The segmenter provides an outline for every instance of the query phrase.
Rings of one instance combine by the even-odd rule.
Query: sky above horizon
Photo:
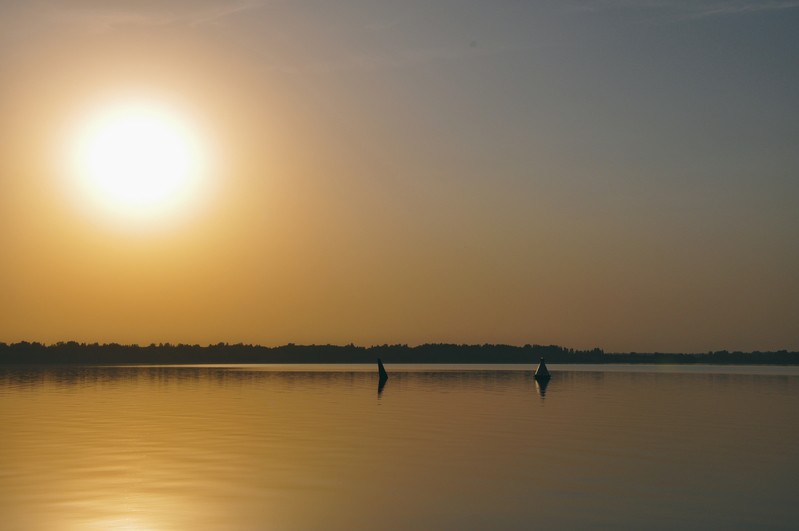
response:
[[[616,351],[799,350],[799,99],[799,2],[786,0],[518,1],[192,1],[3,1],[0,15],[0,341],[159,343],[423,343],[427,342],[545,344]],[[168,217],[127,219],[80,199],[66,173],[64,154],[78,124],[105,102],[132,95],[177,109],[212,156],[205,187]]]

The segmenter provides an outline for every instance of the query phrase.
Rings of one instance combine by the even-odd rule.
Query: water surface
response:
[[[373,366],[262,366],[0,368],[0,529],[258,530],[263,529],[618,529],[795,528],[799,513],[794,491],[799,471],[799,427],[795,410],[799,400],[799,370],[793,368],[686,366],[551,366],[554,376],[545,390],[538,386],[527,366],[387,366],[392,376],[380,395]]]

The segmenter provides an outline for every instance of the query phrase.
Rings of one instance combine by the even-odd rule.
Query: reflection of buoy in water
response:
[[[538,366],[534,374],[534,378],[538,381],[548,381],[551,376],[545,364],[544,358],[542,357]]]
[[[378,357],[377,361],[379,376],[380,382],[383,383],[388,379],[388,375],[383,366],[382,362]]]
[[[544,398],[546,393],[547,387],[549,385],[550,379],[545,377],[544,379],[535,379],[535,385],[541,398]]]

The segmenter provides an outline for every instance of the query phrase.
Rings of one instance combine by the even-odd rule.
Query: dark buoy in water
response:
[[[539,365],[534,374],[534,378],[539,382],[548,381],[551,376],[545,364],[543,356],[540,360]]]
[[[380,382],[384,382],[388,379],[388,375],[383,366],[382,362],[378,357],[377,361],[379,376]]]
[[[388,375],[383,366],[382,361],[378,358],[377,360],[379,376],[378,389],[378,399],[381,395],[384,387],[388,379]]]

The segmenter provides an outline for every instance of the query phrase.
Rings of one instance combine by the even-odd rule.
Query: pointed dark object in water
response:
[[[382,362],[378,357],[377,361],[379,376],[380,382],[383,383],[388,379],[388,375],[383,366]]]
[[[540,381],[549,380],[551,376],[545,364],[543,356],[540,360],[539,365],[534,374],[534,378]]]

